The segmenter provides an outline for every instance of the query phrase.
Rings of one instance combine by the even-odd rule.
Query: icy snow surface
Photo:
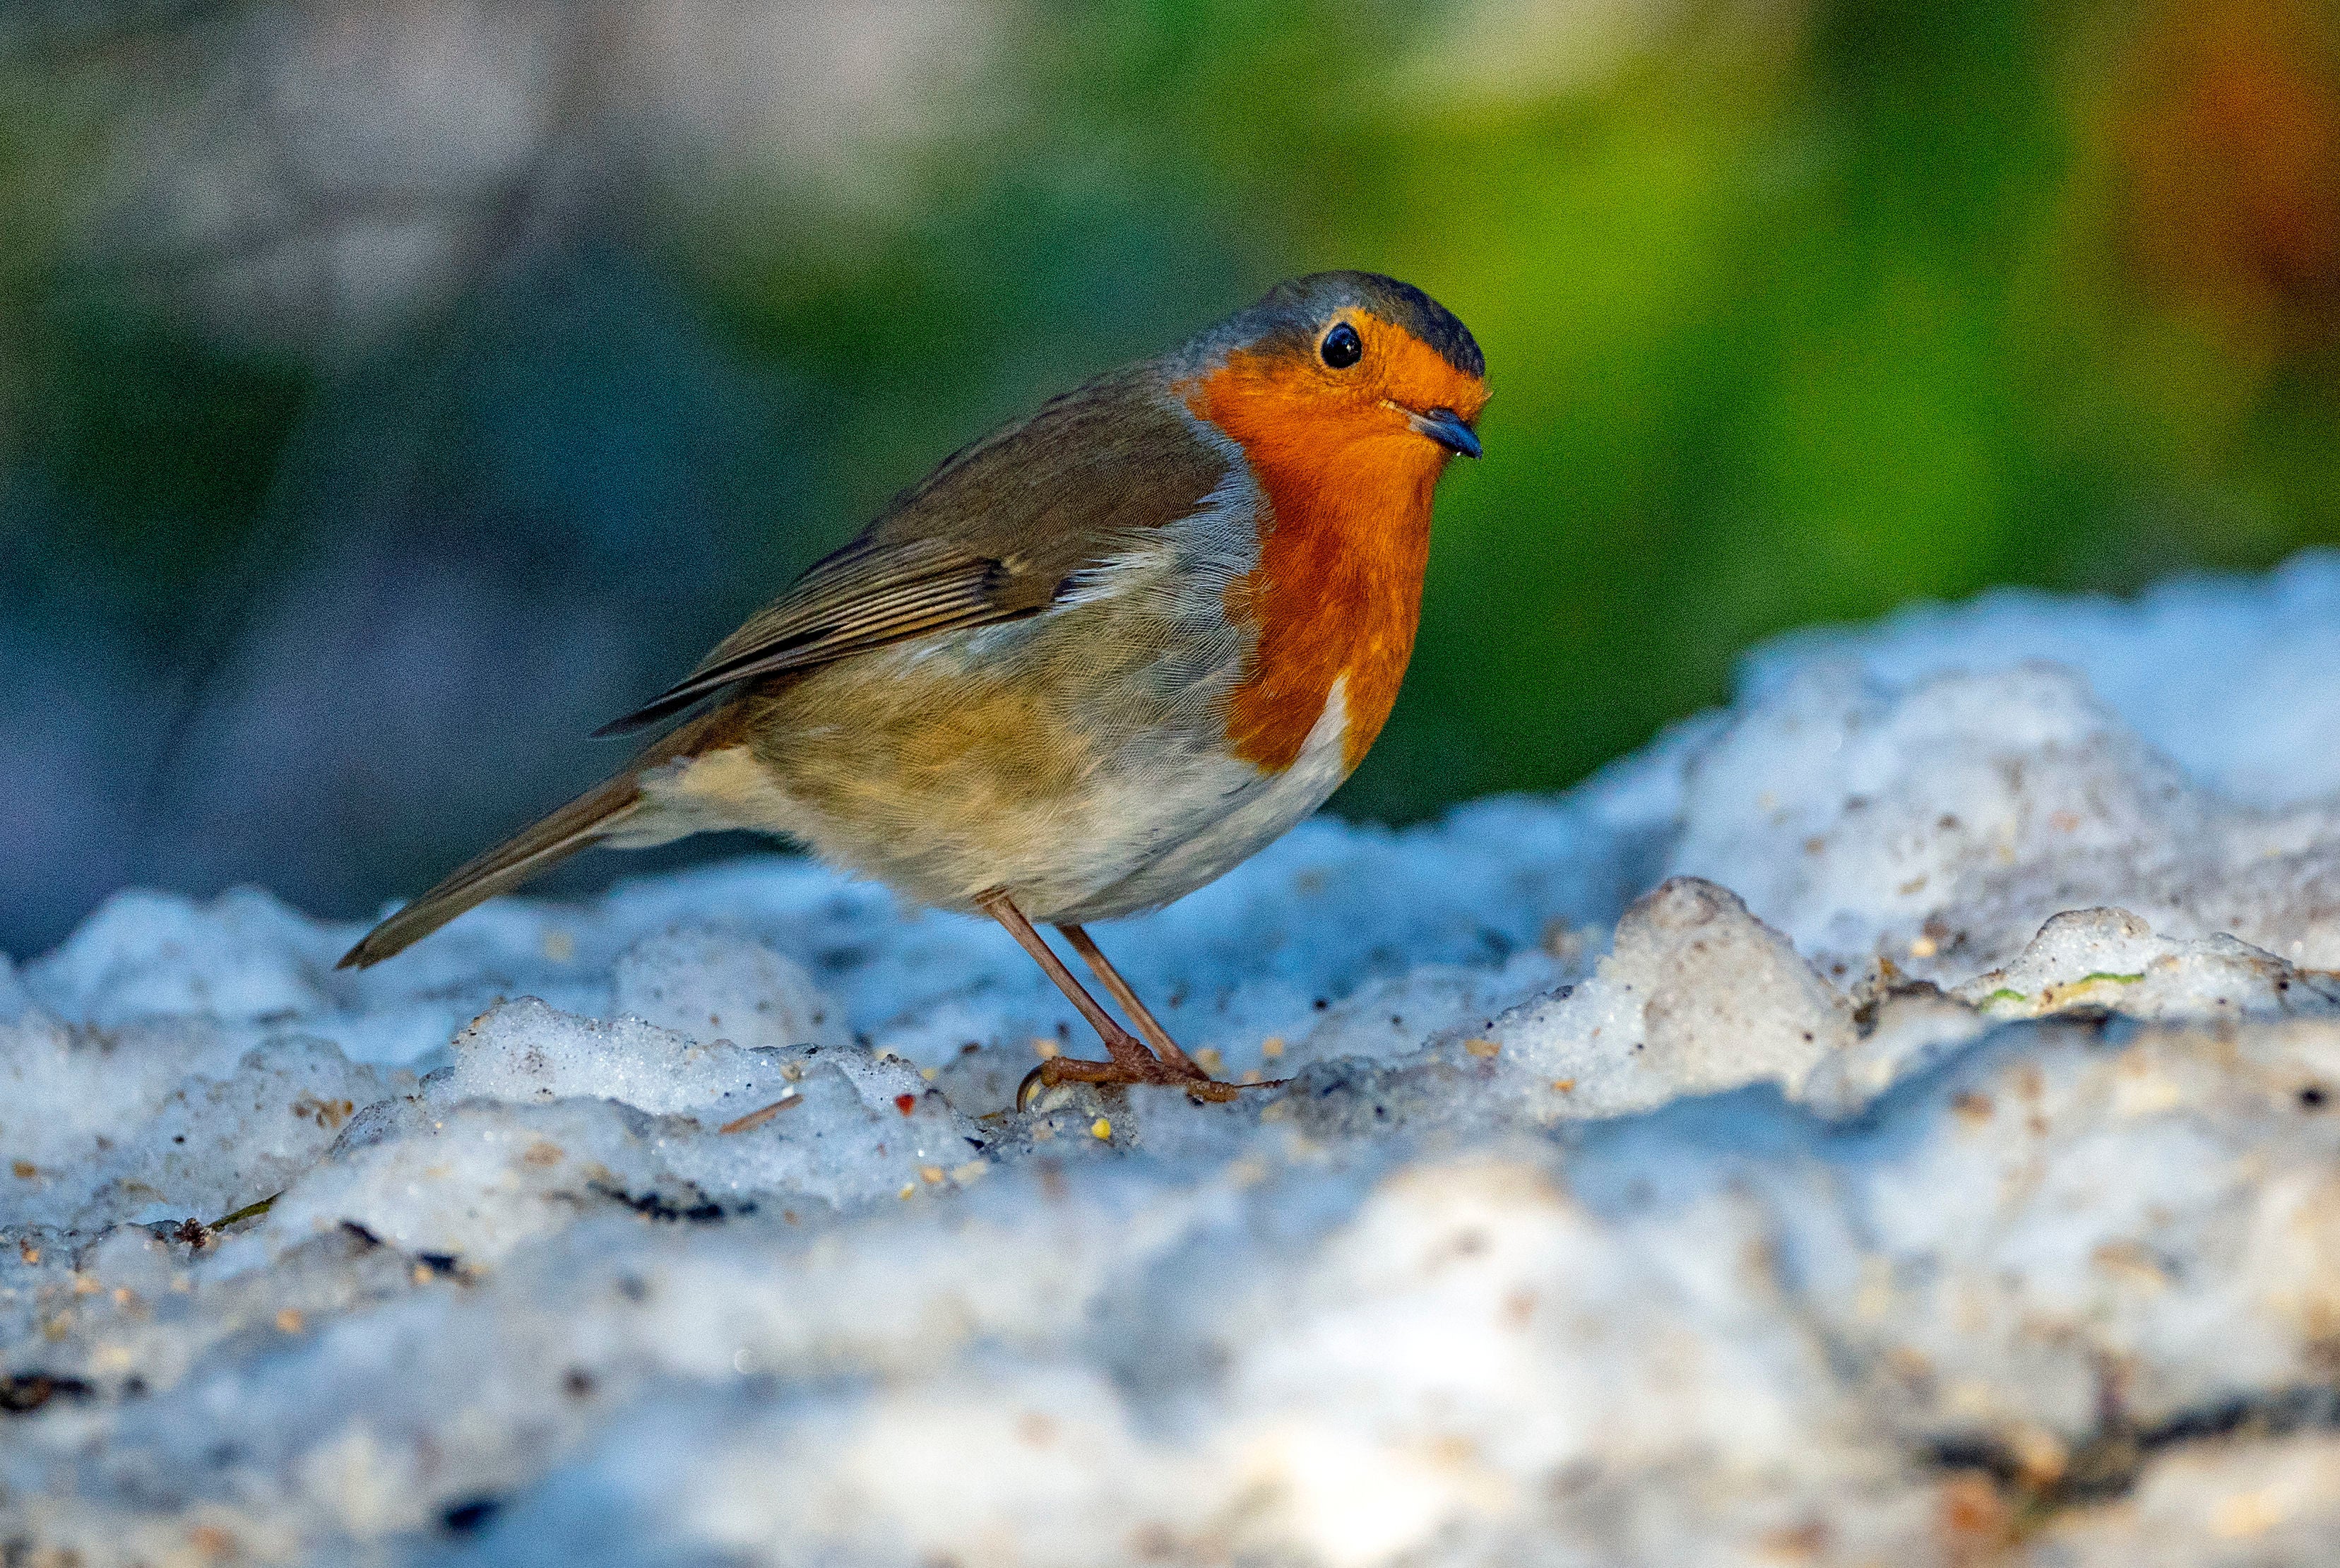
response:
[[[1095,1046],[1005,935],[779,857],[632,883],[584,908],[503,900],[364,975],[330,967],[353,936],[244,891],[206,904],[125,892],[55,953],[0,970],[0,1562],[17,1564],[1101,1564],[2283,1563],[2317,1558],[2340,1523],[2340,559],[2307,557],[2266,581],[2176,584],[2129,605],[2006,594],[1760,650],[1740,698],[1559,799],[1487,800],[1408,833],[1315,823],[1182,905],[1100,934],[1175,1033],[1227,1076],[1289,1079],[1228,1106],[1067,1089],[1018,1116],[1012,1090],[1042,1053]]]

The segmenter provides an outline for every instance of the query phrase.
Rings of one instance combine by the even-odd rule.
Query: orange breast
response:
[[[1260,563],[1227,592],[1230,618],[1257,628],[1256,659],[1234,690],[1226,729],[1234,754],[1279,772],[1295,762],[1336,681],[1346,676],[1345,764],[1353,769],[1373,743],[1395,700],[1417,631],[1434,488],[1447,454],[1375,406],[1350,416],[1325,405],[1304,372],[1237,351],[1223,367],[1184,388],[1192,410],[1218,425],[1244,447],[1267,504]]]

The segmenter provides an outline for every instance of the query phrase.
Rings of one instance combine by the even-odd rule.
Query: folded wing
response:
[[[690,674],[647,704],[596,732],[614,735],[654,724],[743,681],[809,668],[915,638],[1020,619],[1047,609],[1074,575],[1126,548],[1134,538],[1195,512],[1225,477],[1230,459],[1204,438],[1192,419],[1165,393],[1152,366],[1140,365],[1096,380],[1045,405],[1033,418],[963,450],[897,500],[859,538],[812,566],[790,589],[712,650]]]

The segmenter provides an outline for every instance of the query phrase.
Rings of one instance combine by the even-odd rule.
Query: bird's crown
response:
[[[1383,274],[1362,271],[1327,271],[1281,282],[1254,304],[1206,330],[1196,341],[1195,347],[1221,352],[1239,346],[1254,352],[1314,353],[1323,332],[1345,313],[1362,313],[1403,331],[1434,351],[1456,373],[1476,380],[1485,377],[1484,357],[1471,332],[1458,318],[1419,288]]]

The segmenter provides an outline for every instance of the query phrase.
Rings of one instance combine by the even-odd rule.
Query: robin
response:
[[[1098,1032],[1110,1060],[1049,1059],[1025,1085],[1168,1083],[1207,1100],[1234,1097],[1185,1054],[1089,938],[1087,923],[1157,908],[1223,875],[1314,811],[1365,756],[1393,706],[1416,636],[1435,484],[1453,454],[1481,455],[1473,424],[1486,399],[1482,354],[1462,323],[1419,290],[1380,274],[1338,271],[1290,281],[1168,353],[1106,372],[951,456],[711,651],[686,679],[599,733],[630,732],[699,710],[601,785],[463,866],[372,929],[340,962],[368,967],[590,845],[638,849],[715,829],[771,831],[927,906],[987,914],[1007,929]],[[1053,923],[1143,1037],[1116,1023],[1037,932]]]

